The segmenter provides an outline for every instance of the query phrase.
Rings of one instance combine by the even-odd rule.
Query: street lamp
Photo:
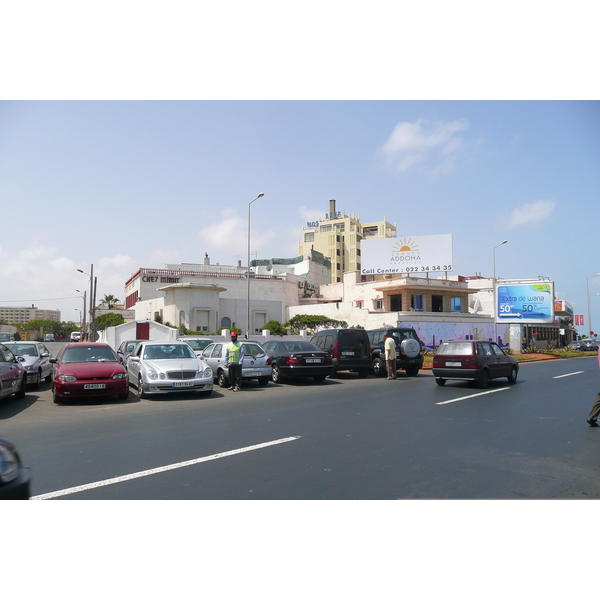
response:
[[[595,277],[600,276],[600,273],[596,273],[598,274],[592,275],[587,277],[586,282],[587,297],[588,311],[588,320],[590,335],[590,340],[591,338],[591,334],[593,330],[592,327],[591,311],[590,306],[589,282],[589,279]]]
[[[496,272],[496,257],[495,252],[496,248],[507,243],[508,240],[504,240],[504,241],[497,245],[493,247],[493,275],[494,279],[493,288],[493,293],[494,315],[494,342],[498,344],[497,327],[497,306],[496,293],[497,289]]]
[[[93,325],[95,316],[94,311],[95,303],[96,283],[98,278],[94,279],[93,274],[93,264],[91,264],[91,273],[88,273],[78,268],[77,271],[90,277],[90,287],[89,310],[89,327],[91,332]]]
[[[80,312],[80,321],[81,335],[83,338],[83,332],[85,331],[86,325],[86,292],[84,289],[83,294],[83,313]],[[79,290],[75,290],[79,293],[83,293]],[[82,314],[83,314],[83,318],[82,320],[81,315]]]
[[[249,340],[250,330],[250,213],[250,209],[253,202],[264,196],[264,193],[260,193],[257,197],[248,204],[248,230],[247,243],[248,247],[247,258],[247,332],[246,336]]]

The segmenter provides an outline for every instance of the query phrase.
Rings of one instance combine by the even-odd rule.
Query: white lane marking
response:
[[[31,497],[30,500],[44,500],[72,494],[91,489],[114,484],[163,472],[193,465],[208,461],[226,457],[263,448],[292,441],[300,438],[302,436],[294,436],[263,443],[194,459],[157,468],[142,471],[118,477],[107,479],[92,483],[47,493]]]
[[[566,377],[578,374],[584,373],[584,371],[577,371],[579,372],[575,372],[553,377],[553,378],[557,379],[559,378]]]
[[[442,405],[460,401],[470,398],[472,398],[488,394],[496,393],[497,392],[512,389],[508,387],[500,388],[467,396],[454,399],[436,403],[438,405]]]

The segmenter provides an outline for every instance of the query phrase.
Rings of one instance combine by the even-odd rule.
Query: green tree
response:
[[[109,310],[114,308],[115,306],[119,301],[119,299],[115,297],[115,296],[111,294],[107,295],[105,294],[104,298],[100,301],[100,305],[106,305]]]
[[[279,322],[275,320],[271,320],[265,324],[262,328],[264,330],[268,330],[274,335],[283,336],[287,335],[287,331]]]
[[[96,325],[98,330],[103,330],[109,327],[116,326],[121,324],[125,322],[123,317],[121,314],[108,312],[95,318]]]
[[[348,328],[348,322],[334,319],[321,315],[296,315],[283,326],[289,329],[291,333],[295,335],[299,334],[300,330],[306,329],[308,333],[314,333],[316,330],[326,328]]]

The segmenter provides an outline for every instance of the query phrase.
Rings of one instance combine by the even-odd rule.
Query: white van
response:
[[[73,342],[79,342],[81,339],[81,332],[73,331],[75,332],[71,332],[70,337],[70,341]]]

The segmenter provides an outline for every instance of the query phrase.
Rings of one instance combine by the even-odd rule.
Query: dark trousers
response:
[[[242,364],[229,364],[229,380],[230,386],[240,387],[242,382]]]
[[[596,420],[600,414],[600,391],[596,396],[594,404],[590,413],[587,419]]]

